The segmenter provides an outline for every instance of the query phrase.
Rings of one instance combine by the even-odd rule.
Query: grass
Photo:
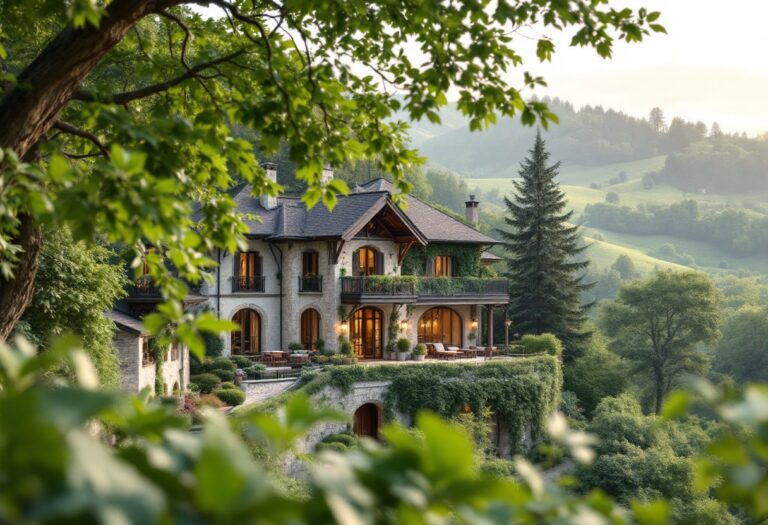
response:
[[[569,207],[575,211],[574,218],[578,221],[588,204],[604,202],[608,192],[618,193],[620,205],[635,207],[641,204],[670,204],[686,199],[698,200],[702,208],[709,206],[734,206],[743,207],[747,202],[761,204],[768,209],[768,193],[724,195],[692,194],[668,185],[656,185],[649,189],[643,187],[642,178],[647,172],[657,171],[664,166],[665,156],[659,156],[633,162],[612,164],[603,166],[562,166],[558,179],[567,198]],[[763,273],[768,273],[768,260],[764,257],[737,258],[726,252],[706,243],[662,235],[647,236],[616,233],[594,228],[585,228],[584,233],[588,236],[598,234],[604,240],[595,242],[587,253],[597,268],[609,267],[621,253],[625,253],[630,256],[641,271],[652,271],[655,267],[681,269],[686,267],[659,259],[652,255],[663,244],[673,244],[680,253],[691,255],[701,269],[714,273],[721,272],[723,268]],[[514,189],[512,179],[508,178],[466,178],[470,190],[478,188],[484,192],[496,190],[503,195],[511,195]],[[597,189],[588,187],[595,182],[603,185],[623,171],[627,174],[627,181]],[[488,213],[497,213],[504,210],[494,203],[486,203],[483,209]],[[509,175],[516,175],[517,167],[509,170]]]

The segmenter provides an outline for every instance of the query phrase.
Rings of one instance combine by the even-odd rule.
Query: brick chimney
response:
[[[321,179],[322,184],[324,185],[331,181],[334,177],[334,171],[329,163],[325,163],[323,169]]]
[[[475,195],[470,195],[469,200],[465,202],[466,207],[465,214],[466,220],[473,225],[477,226],[479,219],[479,210],[478,208],[479,202],[475,200]]]
[[[273,182],[277,182],[277,164],[269,162],[265,162],[261,165],[265,172],[267,178]],[[273,209],[277,207],[277,198],[274,196],[265,195],[261,195],[259,198],[260,203],[264,208],[269,210]]]

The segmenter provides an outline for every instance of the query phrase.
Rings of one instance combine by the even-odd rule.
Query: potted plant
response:
[[[296,353],[296,352],[304,350],[304,345],[303,347],[302,343],[297,342],[293,341],[295,342],[291,342],[288,344],[288,348],[291,353]]]
[[[314,350],[321,354],[325,353],[325,349],[326,349],[325,345],[325,341],[322,339],[317,339],[314,343]]]
[[[396,344],[397,352],[397,361],[404,361],[410,358],[410,353],[411,343],[409,339],[405,338],[398,339]]]
[[[413,356],[414,360],[419,361],[424,361],[425,359],[427,350],[425,345],[422,343],[418,343],[414,348],[413,352]]]
[[[476,333],[473,331],[471,331],[467,336],[470,342],[470,348],[475,348]]]

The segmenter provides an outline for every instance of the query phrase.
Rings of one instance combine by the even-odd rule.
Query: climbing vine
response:
[[[402,264],[401,273],[405,275],[425,275],[429,266],[437,255],[445,255],[453,257],[453,262],[455,266],[456,276],[463,277],[479,276],[481,268],[480,260],[481,248],[475,245],[439,244],[430,244],[423,247],[413,247],[406,256]]]
[[[150,349],[152,353],[155,364],[155,383],[154,388],[155,392],[155,396],[162,396],[165,392],[165,386],[163,374],[163,367],[166,354],[169,348],[169,344],[160,340],[159,338],[155,337],[150,339]]]
[[[478,416],[489,410],[499,417],[508,433],[513,447],[518,447],[527,429],[531,430],[534,442],[541,438],[547,416],[559,407],[562,378],[560,360],[553,356],[536,356],[521,359],[497,361],[473,365],[456,363],[431,363],[420,366],[353,366],[335,367],[303,377],[299,390],[311,395],[317,394],[327,387],[335,387],[345,394],[350,393],[355,383],[367,381],[390,381],[391,385],[384,400],[386,417],[391,417],[396,412],[412,418],[419,410],[429,410],[448,418],[456,417],[466,405]],[[273,399],[260,409],[272,410],[284,403],[289,393]]]
[[[387,334],[386,352],[393,352],[395,349],[395,344],[398,338],[400,311],[401,305],[397,304],[393,304],[389,319]]]

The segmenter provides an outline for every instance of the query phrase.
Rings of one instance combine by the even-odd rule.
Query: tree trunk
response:
[[[664,375],[661,369],[657,368],[654,372],[655,392],[655,414],[658,415],[660,414],[663,403],[664,397]]]
[[[127,32],[143,17],[166,7],[177,4],[179,0],[115,0],[109,5],[98,29],[91,26],[77,30],[68,27],[59,33],[18,77],[18,82],[0,99],[0,148],[13,150],[21,158],[25,158],[32,148],[55,123],[60,113],[76,91],[108,52],[123,39]],[[23,209],[17,214],[20,222],[19,234],[15,242],[21,246],[23,251],[13,279],[9,281],[0,280],[0,342],[8,337],[31,300],[39,261],[42,233],[34,218]]]
[[[144,16],[160,8],[159,0],[115,0],[109,5],[98,29],[91,26],[77,30],[70,27],[62,30],[18,77],[18,83],[5,95],[0,103],[0,147],[14,150],[19,157],[24,157],[29,149],[54,125],[60,112],[96,66],[111,49],[122,40],[127,32]]]
[[[36,273],[39,265],[40,251],[42,244],[42,234],[40,226],[36,224],[33,217],[26,213],[19,215],[20,223],[18,237],[12,241],[20,245],[23,251],[20,257],[13,280],[6,281],[0,278],[0,341],[5,341],[11,333],[26,308],[32,300]]]

